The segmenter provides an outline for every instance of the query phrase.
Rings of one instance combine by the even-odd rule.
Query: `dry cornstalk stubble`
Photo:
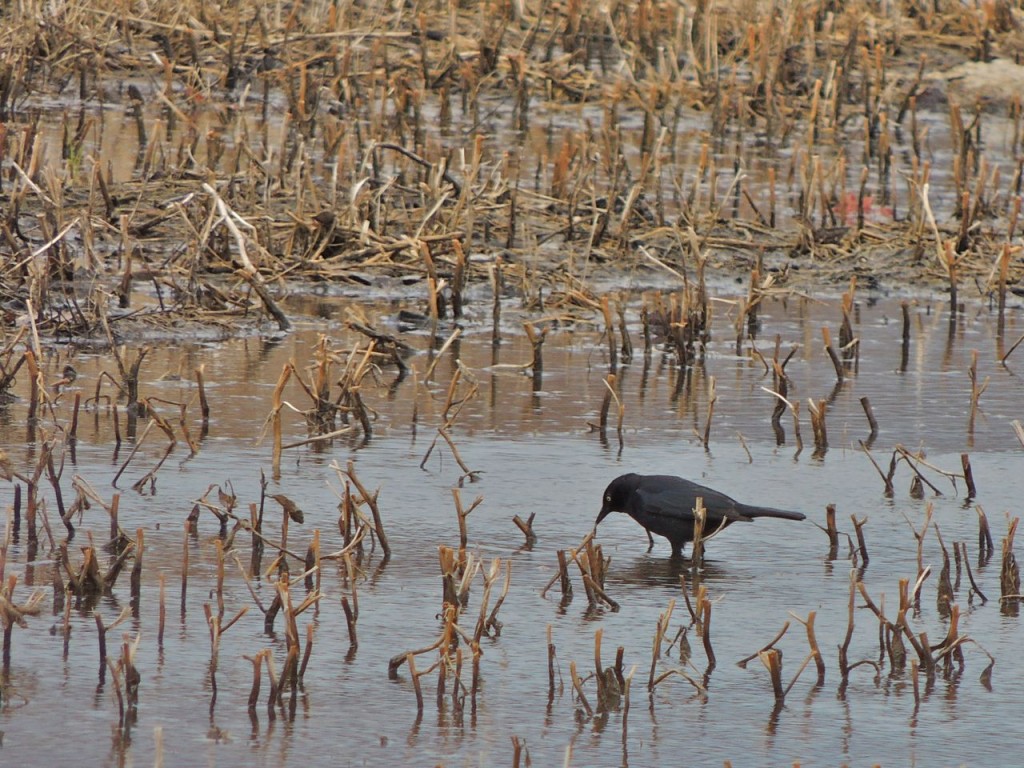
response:
[[[132,608],[138,611],[147,539],[142,527],[132,540],[119,526],[119,493],[107,502],[79,477],[66,507],[61,472],[77,438],[78,394],[72,420],[58,422],[57,405],[71,374],[48,376],[44,339],[106,338],[117,372],[99,375],[85,409],[109,409],[118,448],[123,424],[132,448],[114,482],[138,460],[145,441],[163,433],[167,447],[132,489],[155,493],[157,477],[179,443],[196,455],[186,402],[162,401],[141,391],[140,373],[152,347],[124,345],[134,335],[205,325],[285,333],[292,325],[281,297],[303,281],[374,288],[379,278],[407,281],[440,348],[421,380],[428,386],[444,353],[458,342],[474,280],[493,285],[492,340],[499,341],[502,290],[514,292],[533,317],[525,322],[535,392],[544,380],[543,344],[558,317],[601,316],[609,364],[600,430],[615,400],[621,445],[623,366],[632,355],[623,296],[592,291],[594,275],[648,271],[683,285],[647,296],[642,313],[646,360],[656,340],[673,360],[679,398],[708,341],[714,313],[704,278],[718,264],[750,270],[750,287],[735,314],[737,349],[755,333],[761,300],[811,264],[816,280],[849,282],[836,348],[823,336],[838,381],[856,372],[859,345],[853,335],[854,259],[922,275],[934,269],[948,290],[952,329],[971,284],[995,286],[1002,338],[1008,287],[1019,281],[1020,173],[1000,175],[994,142],[979,141],[991,118],[986,111],[949,97],[950,158],[929,158],[917,97],[927,73],[918,41],[937,32],[987,55],[1016,32],[1008,4],[1000,0],[972,13],[917,2],[898,8],[863,3],[755,4],[643,4],[467,3],[420,9],[412,35],[404,4],[302,4],[283,17],[247,1],[223,7],[183,0],[116,25],[80,4],[15,3],[4,11],[0,146],[6,216],[0,226],[0,403],[7,403],[20,371],[26,383],[32,466],[19,468],[0,453],[0,475],[16,480],[12,520],[24,510],[31,564],[40,543],[56,553],[55,595],[62,598],[66,659],[72,607],[111,593],[132,556]],[[349,464],[338,466],[342,551],[324,555],[318,530],[294,552],[288,548],[303,509],[289,494],[262,492],[241,517],[231,485],[210,486],[185,524],[181,569],[182,622],[185,616],[190,554],[216,573],[204,610],[211,641],[211,682],[224,636],[249,606],[225,612],[225,560],[246,530],[253,540],[249,567],[238,566],[268,624],[283,615],[285,660],[278,675],[270,649],[252,655],[254,708],[265,661],[271,685],[270,708],[295,689],[313,650],[312,623],[301,633],[297,617],[319,605],[324,560],[339,560],[350,646],[356,648],[364,544],[391,554],[378,503]],[[366,338],[344,350],[323,337],[310,349],[310,362],[283,365],[267,419],[277,480],[285,451],[350,435],[372,439],[375,415],[366,390],[384,365],[405,376],[408,346],[353,314],[347,326]],[[500,633],[497,613],[512,580],[510,561],[484,561],[469,550],[468,513],[455,491],[460,546],[438,549],[443,588],[440,638],[428,648],[394,657],[392,674],[405,662],[422,712],[421,677],[437,671],[439,700],[450,689],[455,711],[478,690],[482,638]],[[949,628],[937,646],[909,627],[930,574],[922,555],[929,519],[917,532],[917,579],[900,581],[896,617],[871,601],[865,583],[867,517],[850,515],[857,539],[840,669],[843,685],[860,663],[849,661],[857,591],[877,617],[884,663],[902,669],[910,646],[914,673],[963,664],[956,577],[942,535],[936,606]],[[667,667],[667,648],[689,657],[686,631],[700,635],[709,665],[703,683],[686,677],[701,696],[714,663],[708,590],[694,581],[687,628],[670,638],[671,602],[656,626],[648,688],[684,673]],[[578,547],[557,552],[563,602],[572,595],[569,561],[578,566],[590,613],[619,607],[604,588],[610,561],[588,536]],[[614,666],[604,666],[596,631],[594,679],[569,671],[578,699],[588,712],[611,711],[629,691],[620,648]],[[480,475],[462,461],[453,436],[459,414],[478,392],[473,373],[458,362],[424,466],[442,439],[461,468],[459,485]],[[103,673],[112,672],[123,727],[137,702],[139,635],[124,637],[118,662],[106,658],[106,623],[96,614]],[[976,490],[966,453],[958,474],[931,467],[921,454],[897,447],[882,479],[891,496],[897,465],[911,468],[913,495],[939,491],[929,472]],[[5,573],[7,541],[0,553],[5,669],[14,629],[39,612],[40,593],[15,598],[18,576]],[[122,99],[138,146],[133,168],[104,163],[110,148],[109,99]],[[800,416],[777,344],[770,364],[776,435],[788,408],[800,451]],[[1000,608],[1012,615],[1021,600],[1012,519],[1001,547]],[[79,556],[49,528],[54,509],[71,537],[97,505],[108,513],[97,535],[112,551],[105,563],[88,530]],[[523,137],[556,118],[565,101],[584,116],[579,128],[550,133],[538,155]],[[826,398],[808,401],[817,458],[828,449]],[[786,695],[777,640],[759,651],[780,702]],[[970,368],[970,436],[987,383],[974,358]],[[220,523],[214,546],[201,549],[196,527],[203,508]],[[979,570],[995,552],[985,514],[979,509]],[[702,443],[709,447],[716,400],[714,377],[708,383]],[[263,531],[267,499],[281,506],[280,539]],[[302,440],[284,442],[289,408],[306,423]],[[754,144],[773,150],[764,178],[754,178]],[[201,366],[196,372],[204,434],[210,417]],[[962,541],[952,552],[981,600]],[[812,613],[802,622],[822,681]],[[252,581],[267,578],[274,601],[264,609]],[[903,365],[907,371],[911,314],[904,303]],[[830,560],[839,556],[834,509],[829,518]],[[702,139],[693,140],[694,106],[700,105]],[[510,109],[487,114],[486,104],[507,97]],[[583,694],[590,678],[598,689],[595,708]],[[164,574],[160,574],[160,646],[163,638]],[[514,521],[532,543],[532,517]],[[898,132],[909,136],[909,152],[894,151]],[[480,601],[474,628],[468,628],[471,597]],[[554,646],[548,633],[550,681],[554,690]],[[1018,130],[1008,155],[1021,154]],[[865,397],[872,437],[878,431]],[[415,660],[436,651],[422,670]]]

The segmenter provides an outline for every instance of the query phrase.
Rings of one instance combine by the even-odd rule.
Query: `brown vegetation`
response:
[[[1013,241],[1020,205],[1020,95],[964,92],[949,93],[943,74],[952,65],[1020,55],[1020,18],[1008,0],[966,9],[959,3],[905,3],[884,17],[874,3],[822,0],[782,7],[753,0],[689,6],[653,0],[605,4],[504,1],[464,4],[304,4],[288,7],[245,2],[222,7],[189,1],[149,3],[144,17],[128,5],[19,3],[5,11],[0,41],[0,154],[5,211],[0,226],[0,292],[6,325],[28,317],[42,334],[123,336],[139,324],[194,318],[229,329],[264,310],[284,330],[290,325],[279,299],[286,280],[362,284],[390,275],[421,281],[431,317],[462,313],[466,285],[493,280],[495,264],[526,299],[576,302],[591,275],[603,270],[728,270],[769,261],[773,273],[812,266],[812,280],[921,276],[947,282],[953,305],[968,276],[1001,295],[1021,277]],[[1013,133],[1001,142],[985,143],[993,122]],[[1004,59],[991,69],[1011,76],[1015,66]]]

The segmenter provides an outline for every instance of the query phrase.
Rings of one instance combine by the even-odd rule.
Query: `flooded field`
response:
[[[26,0],[0,9],[0,628],[0,765],[618,765],[993,765],[1018,759],[1021,594],[1014,539],[1020,513],[1024,336],[1020,218],[1024,185],[1024,20],[1019,3],[703,0],[332,3],[42,3]],[[683,476],[749,503],[803,512],[808,519],[737,523],[681,558],[624,514],[595,523],[608,482],[628,472]]]
[[[50,447],[66,508],[84,482],[98,497],[88,509],[71,515],[70,567],[76,572],[87,546],[95,546],[102,574],[111,564],[108,505],[119,496],[118,525],[133,542],[145,536],[137,602],[132,598],[131,565],[96,597],[60,596],[47,537],[64,538],[52,483],[40,472],[37,549],[29,543],[23,482],[7,483],[7,578],[16,580],[14,604],[39,589],[39,611],[10,632],[0,723],[4,762],[199,765],[385,764],[449,765],[652,765],[681,759],[692,764],[985,764],[1016,754],[1016,739],[1000,714],[1017,710],[1020,623],[1015,600],[1000,601],[1000,541],[1019,512],[1021,448],[1010,421],[1020,417],[1021,383],[1015,369],[994,363],[999,342],[991,311],[972,305],[951,325],[944,302],[921,296],[909,305],[909,354],[903,359],[901,301],[864,295],[852,315],[860,356],[841,386],[821,343],[821,328],[838,325],[838,303],[786,296],[763,303],[754,344],[770,357],[778,334],[794,401],[803,403],[800,449],[788,413],[772,430],[772,380],[747,343],[738,357],[732,340],[711,340],[704,358],[683,371],[659,349],[644,357],[637,296],[624,312],[635,356],[617,369],[623,429],[597,430],[609,361],[601,331],[582,322],[551,329],[544,343],[542,375],[533,376],[531,344],[511,323],[495,347],[488,323],[468,323],[458,341],[435,355],[428,333],[400,330],[399,303],[362,305],[365,320],[411,345],[408,376],[384,364],[361,384],[373,429],[285,450],[275,476],[271,434],[260,440],[281,372],[290,361],[306,381],[322,334],[341,360],[364,339],[342,323],[353,297],[294,297],[295,333],[204,343],[171,339],[152,344],[140,370],[140,392],[172,423],[182,402],[197,451],[180,441],[157,470],[168,443],[159,429],[132,441],[121,410],[118,449],[110,400],[91,401],[102,373],[112,373],[110,353],[50,345],[40,366],[51,382],[70,364],[78,376],[53,396],[34,428],[27,429],[28,386],[23,376],[1,412],[0,437],[10,468],[31,480],[42,451]],[[747,501],[804,511],[809,520],[738,523],[709,542],[702,567],[673,559],[663,538],[650,549],[642,529],[622,514],[607,519],[596,533],[608,564],[603,589],[616,605],[589,603],[578,567],[569,560],[572,599],[562,597],[557,552],[574,550],[592,528],[606,483],[627,471],[683,475]],[[267,670],[252,709],[253,659],[265,648],[280,676],[290,647],[284,611],[268,632],[263,618],[282,576],[274,562],[282,534],[281,493],[303,511],[287,528],[287,548],[301,559],[316,536],[323,556],[343,549],[338,510],[348,463],[377,501],[391,556],[369,542],[348,561],[326,559],[307,590],[302,560],[287,556],[293,609],[310,594],[321,598],[295,617],[306,665],[302,680],[270,707]],[[439,547],[460,548],[454,489],[464,508],[483,497],[467,518],[466,559],[480,563],[458,622],[467,637],[414,657],[421,674],[441,658],[449,666],[440,696],[436,668],[421,675],[421,708],[406,664],[389,679],[389,660],[438,642],[445,628]],[[880,645],[879,620],[857,593],[850,626],[851,573],[890,620],[898,618],[900,579],[918,580],[920,531],[920,565],[931,569],[905,616],[935,667],[925,671],[908,640],[903,668]],[[756,657],[743,669],[736,663],[768,645],[788,621],[781,679],[788,686],[809,654],[807,634],[799,622],[813,613],[825,679],[811,662],[777,704],[768,670]],[[871,433],[860,399],[867,397],[879,424],[870,452],[884,470],[898,445],[927,459],[915,467],[937,491],[910,492],[914,472],[905,461],[895,469],[893,497],[860,445]],[[216,512],[249,520],[249,504],[261,504],[261,476],[266,476],[263,574],[251,575],[253,536],[227,517],[223,536]],[[594,671],[596,637],[603,667],[614,666],[618,647],[629,693],[600,697]],[[471,643],[482,607],[492,609],[508,575],[508,592],[491,628],[479,636],[479,669],[474,674]],[[118,714],[126,656],[123,637],[139,676],[137,708]],[[472,482],[439,432],[451,381],[466,401],[447,429]],[[806,408],[809,400],[827,400],[828,446],[815,448]],[[688,613],[680,576],[699,614],[699,588],[711,607],[707,647]],[[285,447],[309,437],[304,417],[284,407],[281,430]],[[938,532],[948,552],[964,542],[950,573],[952,598],[938,600],[942,554]],[[977,506],[984,508],[997,544],[992,559],[979,557]],[[658,618],[672,606],[654,675],[679,670],[649,690]],[[200,437],[195,370],[202,366],[210,412],[208,432]],[[836,504],[840,544],[832,557],[824,530],[827,504]],[[972,425],[970,366],[977,349],[977,380],[987,380]],[[291,379],[282,400],[304,410],[309,396]],[[64,436],[76,394],[83,398],[75,442]],[[960,454],[968,454],[978,495],[968,498]],[[531,517],[537,542],[530,547],[512,519]],[[1006,338],[1021,335],[1020,306],[1008,313]],[[857,551],[852,515],[862,522],[868,560]],[[110,667],[100,665],[99,626],[113,627],[105,638]],[[703,445],[712,381],[716,398],[707,444]],[[353,643],[341,598],[357,611]],[[19,485],[20,527],[14,527],[12,486]],[[680,659],[678,632],[686,628],[687,662]],[[211,626],[221,628],[214,668]],[[849,666],[844,679],[838,653],[845,643]],[[203,499],[194,531],[185,521]]]

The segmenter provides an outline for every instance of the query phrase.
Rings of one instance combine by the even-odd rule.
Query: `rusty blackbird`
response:
[[[604,493],[602,507],[594,527],[613,511],[628,514],[650,533],[665,537],[671,543],[673,557],[681,557],[683,545],[693,541],[695,520],[694,510],[698,497],[702,498],[707,515],[702,539],[706,540],[735,521],[749,522],[759,517],[770,517],[802,521],[806,515],[797,512],[743,504],[715,490],[678,477],[666,475],[642,475],[630,473],[618,477],[610,483]]]

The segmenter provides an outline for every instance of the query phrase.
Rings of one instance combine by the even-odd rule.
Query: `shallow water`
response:
[[[619,374],[625,421],[622,438],[592,430],[605,389],[606,347],[597,330],[583,324],[548,334],[539,391],[521,365],[530,361],[529,345],[510,321],[496,352],[482,313],[426,380],[428,336],[403,335],[420,352],[409,361],[418,373],[392,386],[396,371],[385,367],[363,393],[378,415],[371,440],[341,437],[328,446],[286,449],[279,479],[272,478],[270,440],[257,443],[282,366],[294,359],[304,375],[320,332],[343,352],[358,340],[341,322],[351,297],[295,298],[289,309],[304,313],[297,332],[283,338],[248,337],[215,344],[187,341],[155,344],[142,368],[142,395],[186,402],[196,393],[191,371],[204,364],[212,410],[209,433],[192,459],[181,442],[144,494],[130,489],[161,457],[166,443],[152,432],[114,489],[110,483],[130,452],[127,441],[115,455],[111,412],[105,408],[83,412],[74,453],[66,451],[61,485],[68,502],[72,477],[86,479],[106,501],[119,491],[121,527],[146,531],[141,610],[107,637],[112,660],[120,655],[121,632],[141,637],[136,663],[142,675],[137,723],[122,731],[109,674],[99,685],[96,623],[91,610],[73,608],[66,656],[61,616],[52,614],[50,554],[29,564],[24,527],[8,551],[7,575],[18,575],[17,602],[34,586],[47,591],[42,613],[14,630],[0,716],[3,763],[150,764],[160,750],[165,765],[415,764],[474,765],[513,764],[512,736],[520,738],[536,765],[652,765],[683,760],[695,764],[992,764],[1017,755],[1017,738],[1006,725],[1020,708],[1020,618],[999,609],[999,555],[979,568],[975,503],[985,507],[997,541],[1020,506],[1020,448],[1009,422],[1021,417],[1022,383],[1013,368],[997,365],[995,321],[985,307],[970,307],[951,329],[942,299],[921,298],[911,308],[911,344],[902,372],[900,304],[880,295],[858,305],[859,364],[828,405],[829,450],[814,452],[806,400],[832,397],[836,376],[821,347],[821,326],[837,331],[840,312],[836,303],[777,298],[764,304],[757,344],[769,357],[778,333],[783,353],[800,344],[787,368],[802,415],[803,450],[797,449],[788,415],[781,446],[768,422],[774,402],[761,363],[736,354],[732,339],[715,337],[705,358],[677,388],[678,370],[656,350],[647,365],[641,351]],[[346,592],[336,567],[325,567],[319,611],[299,616],[299,630],[315,625],[313,652],[301,690],[270,716],[266,680],[254,716],[247,714],[252,665],[244,657],[270,647],[280,671],[285,647],[281,618],[270,636],[236,566],[229,557],[224,594],[226,620],[248,605],[249,612],[222,636],[215,696],[209,673],[210,639],[202,607],[215,606],[216,520],[205,512],[189,547],[188,590],[180,605],[184,518],[211,484],[232,484],[242,512],[259,499],[260,472],[304,510],[306,523],[290,525],[289,543],[301,553],[319,528],[325,552],[338,550],[338,466],[349,460],[379,500],[393,555],[385,565],[377,551],[362,563],[357,647],[351,649],[339,597]],[[693,679],[706,681],[706,698],[677,676],[646,692],[656,618],[676,599],[671,634],[688,623],[678,576],[695,577],[659,539],[650,553],[642,529],[618,514],[601,525],[597,540],[612,558],[606,588],[621,610],[590,609],[574,568],[575,599],[561,605],[557,585],[543,598],[540,592],[557,571],[556,550],[575,547],[592,526],[606,482],[625,471],[680,474],[746,500],[805,511],[810,521],[735,525],[710,542],[702,580],[713,602],[711,638],[718,664],[709,673],[700,640],[691,634]],[[967,642],[963,669],[920,682],[921,702],[916,708],[911,675],[859,666],[842,688],[836,653],[846,633],[851,559],[845,542],[836,561],[827,560],[827,538],[817,527],[829,502],[837,504],[840,531],[853,533],[850,516],[867,517],[866,589],[894,616],[899,579],[917,577],[916,538],[930,504],[946,545],[965,540],[986,603],[969,595],[965,572],[955,596]],[[500,611],[501,635],[483,642],[480,690],[461,716],[435,698],[436,675],[424,676],[424,710],[419,718],[407,668],[389,681],[386,666],[393,655],[430,645],[440,633],[441,584],[436,547],[459,545],[452,491],[463,474],[443,440],[419,468],[438,426],[456,355],[480,385],[451,430],[460,455],[480,479],[462,488],[463,503],[485,497],[468,519],[470,552],[512,563],[512,586]],[[961,453],[969,453],[979,493],[973,502],[934,471],[923,472],[944,494],[910,497],[911,471],[900,466],[892,500],[858,442],[869,435],[859,398],[868,396],[881,426],[871,451],[884,468],[895,445],[925,450],[932,466],[959,473]],[[569,681],[570,661],[585,675],[593,668],[595,631],[601,630],[604,665],[623,647],[625,671],[635,668],[629,707],[589,718],[576,703]],[[768,643],[789,619],[782,679],[790,681],[808,653],[804,630],[790,618],[812,612],[828,670],[818,689],[812,663],[776,709],[767,672],[756,659],[742,670],[735,663]],[[26,379],[19,376],[17,401],[0,410],[0,442],[18,471],[31,473],[52,417],[42,419],[33,437],[26,428]],[[70,361],[80,374],[55,406],[57,424],[67,424],[73,392],[92,395],[99,372],[115,370],[109,354],[55,347],[44,362],[49,382]],[[928,530],[922,560],[933,568],[910,626],[937,644],[949,626],[935,607],[941,554],[934,530]],[[879,660],[878,621],[858,607],[849,660]],[[75,565],[90,532],[101,543],[109,526],[102,508],[86,511],[70,549]],[[109,625],[130,602],[127,572],[95,609]],[[971,350],[978,350],[979,377],[989,379],[972,432],[968,432]],[[397,305],[368,305],[370,319],[395,334]],[[547,627],[557,647],[559,685],[548,697]],[[157,642],[160,575],[167,579],[167,625],[162,649]],[[538,541],[529,551],[511,518],[533,514]],[[701,443],[711,377],[718,393],[707,451]],[[306,437],[302,416],[286,411],[284,443]],[[1007,315],[1006,344],[1019,337],[1024,318],[1018,305]],[[472,629],[483,588],[478,575],[463,624]],[[268,501],[268,536],[278,536],[280,511]],[[284,398],[301,409],[309,402],[293,381]],[[49,519],[59,537],[52,492],[43,480]],[[247,567],[250,538],[240,531],[235,546]],[[995,658],[990,690],[980,680],[989,660],[981,647]],[[635,304],[629,312],[635,345],[640,345]],[[177,408],[157,403],[163,414],[176,424]],[[3,507],[12,504],[11,484],[2,484]],[[195,403],[189,409],[190,431],[198,436]],[[431,652],[416,660],[422,670],[437,657]],[[258,592],[267,603],[273,590],[264,582]],[[724,305],[714,327],[726,328]],[[594,705],[595,682],[583,686]]]

